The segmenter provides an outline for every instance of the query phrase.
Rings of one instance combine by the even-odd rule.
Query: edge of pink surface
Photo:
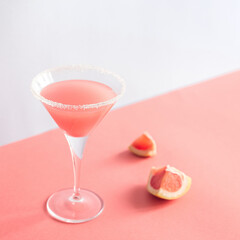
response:
[[[155,239],[160,237],[164,239],[240,239],[240,231],[238,225],[240,213],[239,202],[240,192],[239,187],[240,177],[239,173],[240,111],[239,105],[240,99],[240,71],[199,84],[179,90],[113,111],[106,118],[92,134],[86,148],[82,176],[82,186],[98,193],[105,200],[105,208],[102,214],[96,219],[88,223],[72,225],[59,222],[49,217],[45,208],[45,203],[49,195],[61,188],[72,186],[73,179],[71,157],[67,144],[60,130],[53,130],[31,138],[1,147],[0,152],[1,165],[0,172],[1,197],[0,202],[0,239],[7,239],[75,239],[123,239],[124,235],[131,239]],[[167,201],[155,198],[146,192],[146,183],[151,166],[163,166],[167,164],[174,166],[192,177],[192,186],[189,192],[179,200]],[[158,150],[157,156],[146,159],[138,158],[128,152],[127,147],[133,140],[145,130],[153,136],[157,144]]]

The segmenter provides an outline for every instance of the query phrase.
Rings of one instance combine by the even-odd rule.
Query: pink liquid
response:
[[[75,105],[92,104],[106,101],[116,96],[116,93],[109,87],[101,83],[85,80],[69,80],[53,83],[47,86],[41,91],[41,95],[47,99],[60,103],[71,105]],[[62,129],[69,135],[75,137],[82,137],[87,135],[101,120],[111,108],[113,104],[106,105],[98,108],[82,109],[77,110],[71,109],[63,109],[44,104],[44,105],[52,117],[61,129]]]

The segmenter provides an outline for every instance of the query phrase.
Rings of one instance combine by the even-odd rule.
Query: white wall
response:
[[[50,67],[74,63],[92,64],[106,68],[123,76],[127,83],[127,92],[119,103],[118,107],[160,94],[170,90],[204,80],[228,72],[239,69],[240,63],[240,0],[201,0],[197,1],[183,0],[91,0],[0,0],[0,68],[1,72],[0,105],[1,110],[0,121],[0,146],[47,130],[56,126],[38,101],[34,99],[29,90],[31,79],[39,72]]]

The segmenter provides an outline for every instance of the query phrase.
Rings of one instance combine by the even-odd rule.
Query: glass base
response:
[[[58,191],[50,196],[47,202],[47,209],[49,214],[54,218],[60,221],[70,223],[80,223],[84,222],[89,221],[97,217],[102,211],[104,206],[103,201],[97,194],[89,190],[83,189],[82,188],[80,192],[81,198],[77,199],[73,198],[73,189],[66,189]]]

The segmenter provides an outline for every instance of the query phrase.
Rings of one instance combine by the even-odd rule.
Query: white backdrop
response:
[[[0,105],[1,110],[0,121],[0,145],[5,144],[43,132],[49,129],[56,127],[45,110],[38,101],[34,99],[29,90],[31,79],[39,72],[45,69],[62,65],[75,63],[90,64],[106,68],[117,73],[125,78],[128,90],[116,107],[120,107],[144,99],[184,86],[208,79],[240,68],[240,0],[198,0],[194,1],[186,0],[88,0],[0,0],[0,68],[1,72]]]

